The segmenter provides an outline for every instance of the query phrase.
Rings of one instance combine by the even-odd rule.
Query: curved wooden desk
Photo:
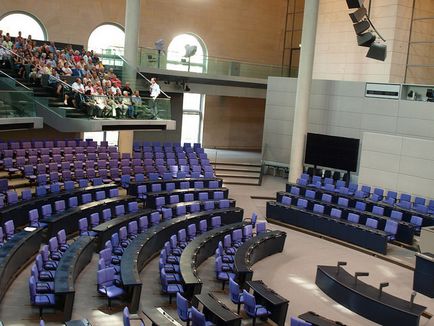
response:
[[[117,184],[105,184],[105,185],[85,187],[86,188],[76,188],[71,191],[63,191],[56,193],[51,193],[42,197],[38,197],[25,201],[21,201],[16,204],[7,206],[0,210],[0,225],[9,220],[14,220],[14,225],[17,227],[29,224],[28,211],[34,209],[38,209],[40,217],[42,215],[41,206],[47,204],[53,204],[59,200],[65,200],[70,197],[77,196],[80,204],[81,202],[81,194],[88,193],[92,193],[92,199],[95,200],[95,195],[97,191],[104,191],[108,197],[110,189],[117,188]]]
[[[159,180],[140,182],[138,183],[133,181],[129,184],[128,191],[129,195],[137,196],[137,190],[138,186],[142,185],[146,185],[147,192],[152,192],[152,184],[161,184],[164,191],[167,183],[174,183],[176,188],[179,189],[181,182],[189,182],[190,188],[194,186],[194,182],[198,181],[202,181],[204,183],[204,187],[208,187],[210,181],[218,181],[219,187],[221,187],[223,182],[222,178],[184,178],[180,179]]]
[[[85,236],[81,236],[73,242],[65,252],[59,262],[56,272],[54,281],[56,300],[56,304],[59,309],[63,310],[64,314],[64,322],[71,320],[75,293],[75,281],[79,274],[87,265],[91,261],[94,250],[94,237]]]
[[[174,218],[150,228],[145,232],[138,235],[125,250],[122,256],[121,263],[121,278],[128,295],[130,303],[130,311],[135,314],[139,307],[140,297],[142,282],[140,278],[139,273],[144,267],[150,259],[157,255],[164,246],[164,243],[169,240],[172,235],[177,233],[179,229],[186,228],[190,224],[194,223],[198,224],[201,219],[206,219],[209,225],[213,216],[221,216],[223,224],[227,224],[241,221],[243,217],[243,209],[235,207],[236,208],[220,209],[190,214]]]
[[[140,219],[140,217],[148,215],[156,210],[150,209],[139,209],[139,212],[130,213],[122,216],[116,217],[106,222],[100,224],[91,230],[97,233],[97,251],[104,249],[104,246],[107,240],[110,240],[113,233],[118,232],[119,229],[124,226],[127,226],[129,222]]]
[[[189,209],[188,207],[193,204],[199,204],[202,211],[204,208],[204,202],[206,201],[195,200],[193,201],[176,203],[174,204],[169,204],[163,205],[164,208],[168,208],[172,209],[173,214],[177,213],[176,212],[177,207],[186,206],[187,212]],[[234,207],[236,206],[236,202],[234,199],[230,199],[228,198],[230,207]],[[218,204],[219,200],[215,200],[211,199],[212,200],[207,200],[214,202],[214,206],[218,208]]]
[[[354,207],[356,201],[361,201],[367,203],[367,210],[371,210],[373,205],[379,206],[384,208],[384,214],[390,216],[390,212],[394,209],[403,213],[403,221],[410,222],[411,216],[415,215],[419,216],[423,218],[423,222],[422,226],[427,226],[434,225],[434,216],[429,214],[422,214],[412,209],[407,209],[397,206],[393,206],[383,202],[375,202],[367,198],[362,199],[354,197],[353,195],[338,194],[337,192],[329,191],[310,186],[304,186],[296,184],[291,183],[287,183],[286,187],[286,191],[290,192],[291,185],[300,188],[300,194],[303,195],[305,194],[306,190],[312,190],[316,191],[316,199],[321,199],[322,194],[326,193],[332,195],[332,203],[337,203],[339,197],[343,197],[349,199],[349,207]]]
[[[324,206],[326,215],[329,215],[332,208],[338,209],[342,211],[342,219],[347,219],[348,214],[352,213],[356,214],[360,216],[359,223],[365,225],[367,218],[371,218],[377,220],[379,230],[384,230],[386,223],[389,218],[385,216],[372,213],[373,212],[365,211],[363,212],[358,210],[353,207],[347,207],[341,206],[336,203],[331,203],[325,202],[321,200],[315,199],[310,199],[300,196],[293,195],[289,193],[283,192],[277,192],[277,202],[280,203],[283,196],[287,196],[291,198],[292,205],[295,206],[299,198],[307,199],[308,203],[308,210],[312,212],[314,204],[319,204]],[[398,227],[397,232],[395,236],[396,240],[405,243],[412,245],[415,233],[415,229],[413,225],[408,222],[404,221],[398,221]]]
[[[282,231],[269,231],[255,236],[245,242],[237,249],[234,260],[234,271],[236,274],[238,283],[242,288],[245,282],[252,280],[253,272],[250,267],[258,261],[266,257],[282,252],[286,238],[286,233]]]
[[[155,208],[155,201],[157,197],[164,197],[166,202],[169,202],[170,195],[177,195],[180,197],[180,201],[184,201],[184,196],[187,194],[193,194],[195,200],[199,200],[199,193],[204,192],[208,193],[210,199],[214,198],[213,197],[213,193],[217,191],[223,192],[224,199],[227,199],[229,191],[227,188],[223,187],[224,188],[199,188],[177,189],[173,190],[169,192],[167,191],[155,192],[151,192],[147,193],[147,197],[144,201],[146,202],[146,207]]]
[[[360,224],[352,223],[344,219],[337,219],[326,215],[313,212],[293,206],[288,206],[273,202],[267,202],[267,211],[266,216],[273,219],[287,224],[296,226],[335,238],[382,254],[387,254],[387,236],[385,232],[380,230],[370,228]]]
[[[46,218],[42,219],[42,222],[47,223],[47,232],[48,238],[55,236],[59,230],[64,229],[67,234],[70,234],[78,231],[78,220],[84,217],[89,217],[93,213],[100,212],[104,209],[108,208],[112,209],[114,216],[114,207],[118,205],[124,204],[124,205],[132,201],[136,201],[137,198],[130,196],[121,196],[117,197],[109,198],[103,200],[91,202],[68,210],[59,214],[56,214]]]
[[[289,300],[281,296],[271,289],[261,280],[255,281],[247,281],[246,286],[247,290],[251,289],[252,290],[258,304],[265,306],[271,313],[269,319],[273,320],[276,324],[280,326],[284,326],[289,304]]]
[[[203,234],[198,236],[185,247],[181,255],[180,264],[180,273],[183,279],[184,287],[184,296],[189,300],[191,300],[195,294],[201,294],[202,282],[197,275],[197,270],[198,266],[215,253],[219,241],[223,241],[225,235],[230,234],[233,230],[241,228],[248,223],[246,222],[237,221],[237,223],[228,224],[219,228],[213,229]]]
[[[7,290],[21,270],[26,266],[28,262],[39,250],[42,242],[43,234],[43,229],[27,228],[29,231],[24,230],[15,234],[11,239],[6,242],[4,246],[0,248],[0,301],[2,300]]]
[[[355,281],[355,277],[347,272],[342,268],[335,266],[318,266],[316,276],[316,285],[326,294],[334,300],[356,313],[366,318],[382,325],[391,326],[401,325],[412,326],[418,326],[421,314],[425,311],[426,307],[415,304],[411,305],[409,301],[396,297],[384,292],[379,297],[379,289],[365,283],[360,280]]]

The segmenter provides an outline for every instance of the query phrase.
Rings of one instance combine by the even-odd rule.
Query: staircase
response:
[[[211,162],[214,168],[217,177],[223,178],[224,184],[247,185],[260,186],[262,182],[262,166],[259,164],[248,163],[226,162]]]
[[[61,132],[77,132],[92,131],[115,130],[175,130],[176,124],[175,120],[165,119],[148,120],[146,119],[125,119],[105,118],[91,119],[83,112],[73,107],[69,107],[63,103],[63,98],[57,97],[53,88],[47,86],[35,85],[24,79],[18,78],[14,70],[2,67],[1,66],[0,70],[4,72],[15,79],[8,78],[9,83],[8,88],[12,89],[20,83],[33,91],[31,98],[35,105],[36,117],[40,122],[40,129],[42,126],[42,121],[49,126]]]

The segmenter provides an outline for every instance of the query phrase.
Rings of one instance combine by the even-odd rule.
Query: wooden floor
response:
[[[254,265],[254,279],[261,279],[278,293],[290,300],[288,316],[301,314],[309,310],[313,310],[331,319],[339,320],[348,325],[375,325],[332,301],[317,288],[314,282],[317,264],[335,264],[339,260],[348,261],[347,270],[351,272],[368,270],[371,274],[365,281],[374,285],[384,281],[390,282],[387,292],[408,299],[412,291],[412,272],[396,265],[325,240],[310,236],[300,232],[270,225],[269,228],[286,230],[288,235],[283,253],[265,259]],[[97,253],[79,276],[76,283],[76,294],[73,315],[74,319],[88,318],[93,325],[122,325],[122,316],[121,311],[125,304],[120,302],[115,302],[112,311],[107,310],[107,301],[97,295],[96,286]],[[30,266],[27,267],[13,283],[0,305],[0,318],[7,325],[39,325],[37,309],[30,307],[27,281],[30,274]],[[274,197],[276,191],[284,189],[285,179],[277,177],[265,177],[262,187],[230,185],[230,197],[236,199],[237,205],[245,209],[245,216],[249,217],[253,211],[257,211],[262,219],[265,215],[265,200],[252,200],[250,196]],[[161,295],[158,270],[158,259],[153,259],[140,274],[144,284],[141,300],[141,306],[161,306],[169,312],[172,317],[177,318],[175,303],[168,306],[168,297]],[[237,307],[229,301],[227,292],[220,292],[220,283],[214,279],[214,258],[209,258],[199,269],[199,276],[204,282],[204,289],[214,293],[235,312]],[[389,254],[410,264],[414,264],[414,252],[392,245]],[[43,313],[48,325],[60,325],[60,314],[48,310]],[[426,305],[430,313],[434,313],[434,300],[418,294],[415,303]],[[434,321],[422,318],[420,326],[434,325]],[[252,324],[250,319],[244,318],[243,325]]]

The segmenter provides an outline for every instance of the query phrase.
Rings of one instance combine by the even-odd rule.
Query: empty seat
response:
[[[393,220],[401,221],[403,216],[403,213],[399,211],[393,210],[392,209],[390,216],[390,218],[395,219]]]
[[[332,196],[329,194],[322,194],[321,201],[329,203],[331,203],[332,199]]]
[[[384,231],[386,232],[388,240],[394,240],[397,232],[398,226],[398,222],[391,219],[388,219],[386,222]]]
[[[336,218],[341,218],[342,212],[341,210],[334,208],[332,208],[330,214],[331,217]]]
[[[339,197],[338,200],[338,205],[346,207],[348,207],[349,201],[347,198]]]
[[[306,190],[305,195],[305,197],[311,199],[315,199],[316,193],[315,191],[311,190]]]
[[[324,206],[319,204],[314,204],[313,208],[313,212],[323,214],[324,212]]]
[[[372,213],[374,214],[383,216],[384,214],[384,208],[382,207],[377,206],[373,206],[372,209]]]
[[[308,204],[308,201],[304,199],[301,198],[297,200],[297,204],[296,204],[298,208],[301,208],[306,209]]]
[[[292,186],[291,185],[290,194],[297,196],[300,194],[300,188]]]
[[[414,215],[412,216],[411,217],[410,222],[414,227],[416,231],[420,231],[421,227],[423,223],[423,221],[422,217],[421,217]]]
[[[377,229],[378,225],[378,221],[376,219],[368,218],[367,219],[365,225],[372,228]]]
[[[355,209],[363,212],[366,210],[366,203],[358,201],[357,201],[355,205]]]
[[[360,216],[357,214],[353,213],[349,213],[347,217],[348,222],[359,223]]]

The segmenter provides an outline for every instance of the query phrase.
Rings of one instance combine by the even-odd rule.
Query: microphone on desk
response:
[[[389,283],[387,282],[383,282],[379,284],[379,298],[381,298],[382,294],[382,292],[383,288],[389,286]]]
[[[412,308],[414,301],[415,297],[417,293],[416,291],[413,291],[411,295],[410,302],[410,308]]]
[[[369,273],[367,272],[356,272],[355,275],[355,285],[357,285],[357,283],[358,277],[365,276],[369,276]]]
[[[347,264],[347,262],[342,261],[338,261],[337,264],[338,269],[337,267],[337,272],[336,274],[338,275],[340,271],[340,267],[342,266],[346,266]]]

